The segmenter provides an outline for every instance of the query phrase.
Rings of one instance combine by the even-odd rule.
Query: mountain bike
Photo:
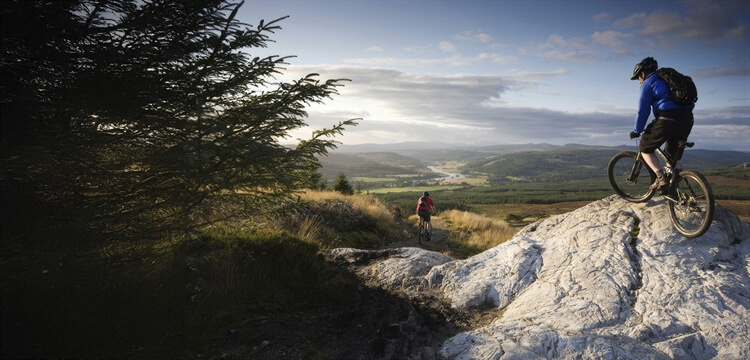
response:
[[[429,241],[431,240],[431,235],[429,231],[427,230],[426,221],[420,216],[418,216],[419,220],[418,241],[421,246],[422,244],[422,240]]]
[[[703,175],[696,171],[690,170],[682,170],[678,163],[685,149],[693,147],[693,142],[680,141],[673,159],[664,149],[657,149],[656,153],[666,162],[664,172],[668,184],[659,189],[651,189],[651,184],[656,180],[656,175],[643,160],[641,152],[624,151],[617,154],[608,162],[607,173],[611,185],[615,192],[625,200],[636,203],[645,202],[652,198],[657,193],[664,196],[668,203],[670,218],[674,228],[681,234],[689,238],[693,238],[703,235],[709,228],[712,222],[714,213],[714,198],[710,185]]]

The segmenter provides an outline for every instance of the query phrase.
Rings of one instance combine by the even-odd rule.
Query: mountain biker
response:
[[[430,217],[431,213],[434,209],[434,203],[430,196],[429,191],[424,191],[422,196],[418,199],[417,204],[417,213],[420,218],[423,218],[426,224],[426,228],[427,232],[431,234],[432,227],[431,226]]]
[[[667,184],[659,160],[654,151],[666,142],[666,153],[673,158],[677,150],[678,141],[686,141],[692,129],[694,120],[693,113],[694,104],[683,106],[677,104],[669,99],[669,85],[655,73],[659,63],[652,57],[647,57],[637,63],[632,73],[631,80],[639,79],[640,87],[640,96],[637,114],[633,131],[629,134],[632,139],[643,135],[640,144],[640,149],[644,161],[657,175],[656,181],[651,185],[652,189],[660,188]],[[656,118],[646,126],[646,122],[652,110]]]

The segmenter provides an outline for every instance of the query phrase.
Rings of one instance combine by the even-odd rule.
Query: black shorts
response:
[[[425,210],[421,210],[417,212],[420,217],[425,218],[423,219],[427,222],[430,222],[430,215],[431,215],[430,211]]]
[[[640,150],[644,153],[652,153],[663,144],[667,142],[666,153],[671,156],[674,156],[677,149],[677,145],[679,141],[686,141],[693,127],[693,119],[692,112],[682,112],[676,113],[663,112],[661,115],[647,126],[642,136],[640,144]]]

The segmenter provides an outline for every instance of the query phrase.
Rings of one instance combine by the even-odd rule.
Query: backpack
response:
[[[698,100],[697,89],[691,77],[684,75],[672,68],[661,68],[656,71],[656,74],[668,84],[670,91],[670,100],[681,106],[694,104]]]
[[[420,202],[419,206],[422,207],[426,207],[428,206],[426,200],[426,199],[424,196],[420,198]]]

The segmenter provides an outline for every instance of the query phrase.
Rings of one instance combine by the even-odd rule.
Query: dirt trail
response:
[[[260,360],[321,358],[332,359],[371,359],[376,360],[415,359],[440,360],[439,349],[444,341],[459,332],[468,330],[477,324],[487,323],[492,319],[483,314],[473,311],[452,309],[449,304],[428,292],[418,299],[409,300],[404,296],[362,284],[350,298],[322,310],[292,313],[275,313],[250,319],[241,327],[231,330],[212,343],[200,357],[205,358],[220,358],[231,357],[233,349],[247,349],[251,358]],[[408,238],[388,245],[388,248],[409,247],[419,247],[433,251],[444,252],[448,250],[448,226],[440,217],[432,217],[433,235],[431,241],[419,245],[414,225]]]
[[[449,235],[449,230],[447,225],[442,218],[433,215],[431,218],[432,228],[432,237],[430,241],[423,241],[421,246],[419,243],[417,235],[418,227],[417,229],[416,223],[411,232],[411,236],[409,238],[396,242],[388,244],[387,248],[414,247],[420,247],[427,250],[445,253],[449,248],[447,242]]]

